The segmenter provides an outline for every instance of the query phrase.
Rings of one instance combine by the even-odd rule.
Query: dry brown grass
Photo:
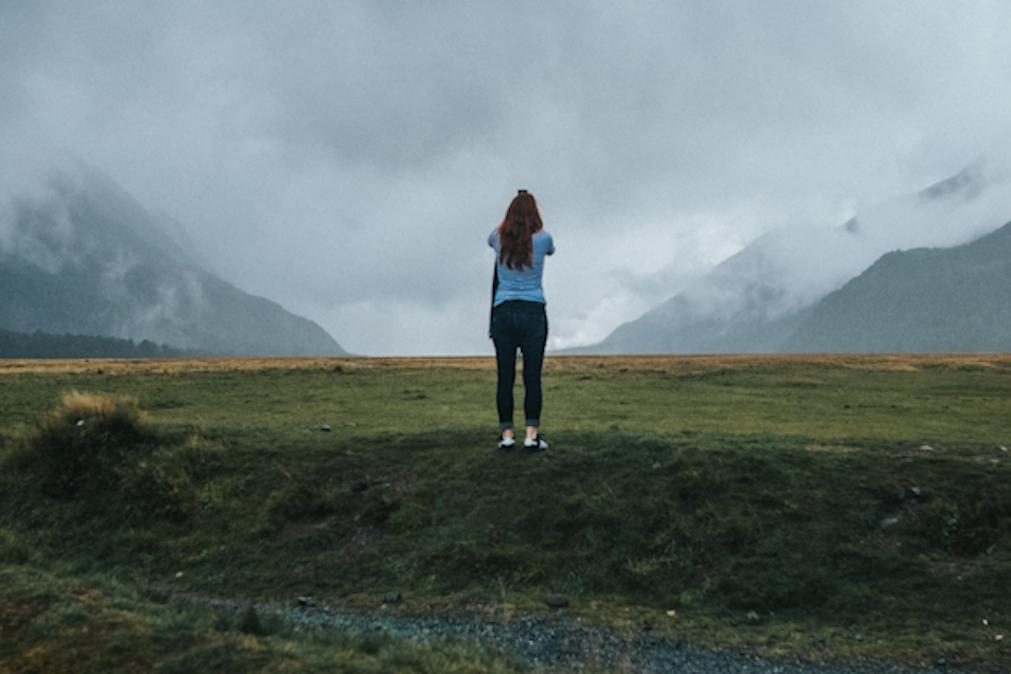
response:
[[[140,425],[146,425],[149,421],[146,414],[140,410],[136,399],[130,397],[116,396],[72,390],[62,395],[59,407],[50,414],[55,419],[74,418],[78,419],[101,418],[106,418],[127,413],[134,422]]]
[[[549,359],[549,365],[559,370],[581,370],[595,368],[612,368],[680,374],[718,369],[750,369],[791,365],[811,365],[858,369],[894,371],[914,371],[924,367],[1011,367],[1011,354],[737,354],[729,355],[714,355],[577,356],[559,356]]]
[[[367,359],[333,358],[222,358],[177,359],[22,359],[0,360],[0,376],[23,374],[181,374],[193,372],[234,371],[255,371],[277,369],[332,369],[339,366],[350,369],[361,367],[361,362]]]
[[[549,371],[566,372],[607,369],[685,374],[720,369],[749,369],[793,365],[808,365],[884,371],[914,371],[924,367],[981,368],[1011,368],[1011,354],[898,354],[704,355],[582,356],[547,356],[546,367]],[[194,359],[108,359],[0,360],[0,376],[23,374],[182,374],[194,372],[286,370],[332,370],[419,369],[440,368],[494,370],[494,358],[482,356],[458,357],[256,358],[226,357]]]

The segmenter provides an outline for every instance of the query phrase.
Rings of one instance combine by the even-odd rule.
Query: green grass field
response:
[[[495,452],[494,367],[488,359],[362,359],[0,363],[0,671],[56,671],[77,662],[77,671],[106,671],[114,660],[172,672],[175,661],[238,671],[293,671],[331,668],[337,656],[346,671],[388,671],[392,657],[403,671],[513,671],[508,665],[461,645],[433,648],[303,636],[279,629],[266,636],[215,616],[169,610],[174,595],[291,601],[302,595],[352,610],[377,610],[384,592],[402,592],[396,611],[514,616],[545,612],[544,595],[563,592],[572,604],[563,614],[625,630],[649,629],[696,645],[826,660],[869,656],[910,663],[946,662],[1000,671],[1011,664],[1011,356],[855,357],[552,358],[546,364],[544,428],[553,448],[543,455]],[[69,390],[134,398],[147,418],[98,422],[73,408],[46,418]]]

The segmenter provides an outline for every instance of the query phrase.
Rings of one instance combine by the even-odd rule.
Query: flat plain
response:
[[[549,357],[546,365],[544,431],[553,447],[543,455],[495,451],[494,362],[486,358],[0,361],[0,643],[0,671],[54,671],[76,662],[78,672],[123,667],[184,671],[195,666],[249,671],[326,670],[338,651],[346,671],[383,671],[393,657],[403,671],[515,671],[507,660],[456,644],[433,647],[354,641],[327,644],[251,618],[175,607],[179,597],[293,603],[300,597],[343,610],[418,615],[545,616],[667,636],[696,646],[821,661],[865,659],[1007,671],[1011,661],[1011,355],[605,357]],[[570,607],[549,610],[543,599],[564,594]]]

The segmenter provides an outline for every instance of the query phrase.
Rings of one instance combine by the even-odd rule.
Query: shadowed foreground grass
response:
[[[175,631],[166,609],[139,598],[142,591],[289,600],[300,595],[359,609],[378,608],[383,593],[402,592],[401,612],[466,611],[506,616],[540,611],[547,593],[565,593],[573,603],[568,614],[630,630],[648,629],[699,644],[813,658],[881,657],[921,663],[939,658],[998,670],[1010,667],[1011,595],[1011,357],[898,358],[549,359],[545,423],[554,448],[547,454],[495,453],[492,368],[486,361],[264,361],[228,361],[191,368],[92,361],[73,367],[0,369],[0,563],[8,566],[6,606],[49,606],[30,620],[2,618],[12,662],[29,662],[46,615],[80,603],[73,582],[117,583],[130,621],[100,623],[125,641],[112,654],[158,653],[154,643]],[[196,653],[232,651],[252,639],[261,658],[306,657],[294,669],[315,667],[313,645],[294,636],[266,640],[206,628],[206,618],[186,616]],[[46,414],[70,388],[119,396],[118,407],[81,409],[81,396]]]
[[[182,608],[153,599],[109,581],[102,584],[67,579],[19,567],[0,569],[0,636],[0,671],[47,674],[63,672],[157,672],[165,674],[190,674],[194,672],[312,672],[346,674],[385,674],[389,672],[409,672],[421,674],[508,674],[521,671],[498,658],[468,645],[444,643],[421,645],[376,634],[351,637],[320,631],[297,631],[279,622],[258,617],[253,609],[240,613]]]

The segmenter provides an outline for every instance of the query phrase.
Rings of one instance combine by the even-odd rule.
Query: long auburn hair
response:
[[[510,204],[504,219],[498,227],[498,233],[500,241],[500,261],[511,269],[521,269],[527,266],[532,266],[532,235],[543,229],[543,224],[534,196],[525,190],[520,190]]]

